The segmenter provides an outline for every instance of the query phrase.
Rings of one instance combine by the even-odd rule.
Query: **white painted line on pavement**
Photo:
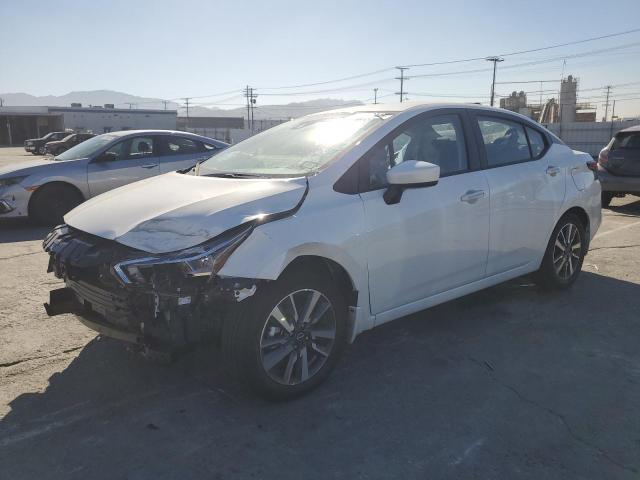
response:
[[[601,233],[599,232],[595,235],[594,239],[603,237],[615,232],[633,227],[634,226],[640,225],[640,221],[636,221],[636,222],[619,227]]]

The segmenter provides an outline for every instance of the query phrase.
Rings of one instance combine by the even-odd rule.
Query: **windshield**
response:
[[[330,112],[300,118],[272,128],[228,148],[200,165],[199,175],[212,175],[224,173],[234,173],[242,175],[275,176],[302,176],[318,170],[328,163],[342,152],[354,145],[368,132],[382,124],[391,115],[369,112]]]
[[[71,160],[85,158],[91,155],[104,146],[105,146],[118,137],[111,135],[100,135],[87,140],[75,146],[55,157],[56,160]]]

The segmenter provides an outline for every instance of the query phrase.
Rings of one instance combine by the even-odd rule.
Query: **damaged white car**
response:
[[[589,155],[574,151],[530,119],[501,110],[472,105],[403,105],[370,105],[310,115],[278,126],[231,147],[188,172],[170,173],[134,183],[93,198],[65,215],[65,224],[54,229],[43,244],[50,257],[49,267],[67,286],[51,292],[48,314],[75,312],[83,323],[105,335],[140,344],[148,350],[170,352],[201,343],[218,341],[230,366],[261,395],[285,399],[313,389],[331,372],[346,344],[362,332],[383,323],[533,271],[542,285],[563,288],[575,282],[590,241],[600,224],[600,185],[587,165]]]

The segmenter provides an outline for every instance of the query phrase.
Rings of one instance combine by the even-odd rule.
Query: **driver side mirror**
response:
[[[404,190],[410,188],[417,188],[433,186],[438,183],[440,176],[440,166],[428,162],[412,160],[408,160],[400,163],[393,167],[386,173],[387,181],[389,185],[383,196],[384,199],[387,204],[395,204],[400,202]]]
[[[113,152],[107,152],[109,151],[101,153],[96,159],[96,162],[108,162],[113,161],[117,159],[117,154]]]

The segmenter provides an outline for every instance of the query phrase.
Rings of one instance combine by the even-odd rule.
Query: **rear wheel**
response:
[[[326,378],[337,362],[346,344],[346,325],[347,309],[346,302],[329,277],[318,273],[296,270],[287,273],[279,280],[263,285],[261,290],[256,296],[246,300],[247,304],[237,309],[234,315],[226,319],[223,336],[223,352],[236,380],[242,380],[260,395],[270,399],[283,400],[301,395],[315,388]]]
[[[614,196],[614,193],[610,192],[602,192],[601,195],[601,203],[602,207],[607,207],[611,204],[610,203]]]
[[[63,223],[63,216],[69,211],[81,203],[83,199],[79,192],[69,185],[59,184],[49,184],[41,187],[35,192],[30,204],[30,215],[39,223],[53,225]]]
[[[581,270],[587,246],[585,227],[577,216],[573,214],[566,214],[560,219],[551,236],[540,268],[537,274],[538,283],[544,288],[555,289],[567,288],[576,280]]]

